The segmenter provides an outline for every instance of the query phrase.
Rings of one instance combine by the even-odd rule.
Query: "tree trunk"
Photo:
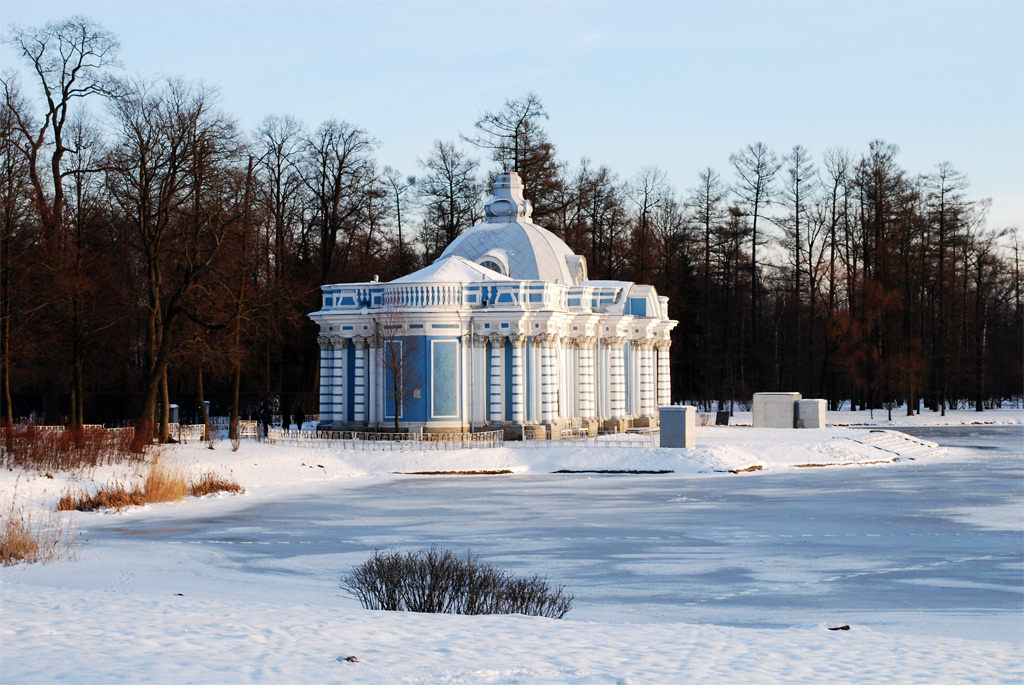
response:
[[[170,442],[171,438],[169,425],[170,411],[169,397],[168,378],[166,365],[164,365],[161,372],[160,383],[161,404],[160,419],[160,442],[164,444]]]

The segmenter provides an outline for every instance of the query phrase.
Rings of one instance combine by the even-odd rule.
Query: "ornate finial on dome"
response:
[[[492,187],[494,195],[485,206],[486,221],[490,223],[511,223],[519,219],[529,220],[532,214],[532,204],[523,197],[524,186],[517,172],[509,172],[498,175]]]

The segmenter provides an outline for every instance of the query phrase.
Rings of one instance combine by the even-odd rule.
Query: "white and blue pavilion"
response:
[[[398,426],[412,431],[439,432],[503,429],[512,437],[527,427],[556,439],[570,426],[591,432],[657,425],[658,407],[671,403],[669,336],[677,322],[668,318],[668,297],[660,297],[652,286],[620,281],[589,281],[585,260],[551,232],[530,222],[532,211],[517,173],[500,174],[493,185],[494,195],[485,207],[486,220],[464,232],[429,266],[393,281],[323,285],[323,307],[309,316],[320,326],[320,428],[385,430],[394,425],[396,366],[385,358],[386,347],[393,360],[396,344],[412,351],[402,362],[414,368],[399,381],[418,386],[401,392]]]

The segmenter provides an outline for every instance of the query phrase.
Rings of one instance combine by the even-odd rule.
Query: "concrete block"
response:
[[[826,400],[822,399],[801,399],[796,402],[796,428],[824,428],[826,424]]]
[[[794,428],[796,424],[795,403],[802,398],[800,393],[778,392],[770,393],[755,393],[753,400],[753,427]]]
[[[661,429],[660,436],[660,447],[689,448],[695,448],[696,418],[697,408],[692,406],[667,406],[659,408]]]

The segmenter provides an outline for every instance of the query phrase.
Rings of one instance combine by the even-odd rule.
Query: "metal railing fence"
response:
[[[268,434],[268,443],[298,446],[313,446],[320,445],[335,448],[358,450],[448,449],[463,449],[499,447],[503,445],[503,431],[462,432],[446,433],[388,433],[336,430],[299,431],[271,428]]]

